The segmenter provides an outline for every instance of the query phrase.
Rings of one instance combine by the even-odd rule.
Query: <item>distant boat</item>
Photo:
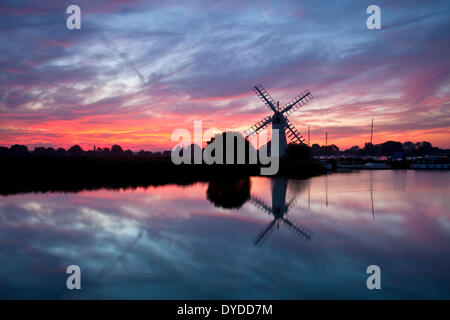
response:
[[[337,164],[337,167],[341,169],[348,169],[367,170],[376,170],[391,169],[391,166],[385,163],[376,163],[368,162],[370,163],[362,164],[363,165],[357,164]]]
[[[425,164],[412,164],[410,165],[411,169],[434,170],[448,170],[450,169],[450,165],[449,163],[435,164],[429,164],[423,163]]]
[[[391,167],[391,166],[385,163],[374,163],[370,162],[363,165],[359,165],[360,169],[390,169]]]

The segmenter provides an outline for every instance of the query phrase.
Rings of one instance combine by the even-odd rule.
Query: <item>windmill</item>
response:
[[[279,151],[278,156],[283,156],[287,147],[286,130],[288,131],[287,136],[293,143],[302,144],[304,143],[304,138],[300,133],[288,119],[287,117],[309,101],[313,99],[312,94],[307,90],[306,90],[282,107],[279,106],[279,101],[275,103],[274,99],[270,95],[261,83],[252,88],[254,92],[273,113],[273,115],[264,118],[245,131],[243,134],[245,138],[249,138],[254,135],[257,134],[264,129],[272,122],[272,134],[274,134],[274,129],[278,130]]]
[[[296,201],[296,195],[290,201],[286,203],[287,182],[285,178],[274,178],[271,185],[272,199],[272,205],[271,207],[259,198],[252,196],[250,201],[258,208],[268,214],[273,216],[273,221],[264,228],[255,241],[255,245],[261,245],[274,231],[276,225],[279,229],[280,224],[284,224],[292,231],[298,235],[298,236],[307,241],[311,239],[312,233],[308,228],[303,225],[297,223],[287,216],[287,213]]]

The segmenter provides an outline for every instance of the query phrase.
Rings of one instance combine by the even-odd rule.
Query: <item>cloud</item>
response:
[[[433,129],[447,130],[450,125],[448,110],[450,86],[448,54],[450,47],[448,36],[449,25],[445,14],[448,10],[444,1],[433,3],[411,2],[407,7],[382,2],[382,29],[375,31],[365,29],[366,9],[354,0],[324,5],[313,1],[276,3],[269,1],[244,3],[237,1],[222,3],[186,2],[98,1],[80,2],[83,17],[82,30],[70,31],[65,28],[65,3],[60,1],[43,4],[25,1],[19,4],[7,1],[3,5],[5,14],[0,22],[0,39],[4,44],[0,61],[0,84],[1,140],[5,145],[19,141],[30,145],[49,142],[45,135],[54,135],[54,144],[93,143],[98,135],[105,137],[102,141],[106,143],[106,130],[112,130],[111,135],[138,148],[150,145],[165,148],[173,147],[170,137],[172,130],[181,126],[191,128],[193,120],[203,120],[220,128],[245,128],[267,115],[267,111],[250,89],[260,81],[282,105],[305,89],[310,89],[316,99],[291,117],[297,127],[312,126],[317,134],[326,130],[339,137],[343,147],[363,142],[365,136],[363,124],[373,117],[386,131],[379,131],[380,139],[389,139],[391,134],[407,136],[418,134],[417,129],[422,130],[423,138],[450,148],[442,135],[427,133]],[[145,137],[132,136],[129,132],[144,132],[146,127],[158,133],[159,140],[141,144]],[[9,127],[24,128],[27,133],[39,129],[47,129],[20,138],[7,132]],[[86,134],[79,136],[72,132],[62,132],[61,127],[76,127]],[[164,132],[160,128],[160,119],[164,119]],[[344,134],[354,133],[345,139]]]

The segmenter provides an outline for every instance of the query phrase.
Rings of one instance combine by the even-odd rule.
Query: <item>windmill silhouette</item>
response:
[[[256,245],[260,245],[275,231],[275,225],[278,229],[280,224],[284,224],[301,238],[307,241],[311,239],[312,233],[306,226],[297,223],[293,221],[292,217],[288,217],[287,213],[297,200],[297,194],[287,203],[286,200],[287,182],[285,178],[273,178],[271,182],[272,201],[272,205],[271,207],[262,200],[251,195],[251,202],[258,208],[269,215],[273,215],[273,221],[266,226],[258,236],[254,243]]]
[[[278,131],[279,145],[278,156],[283,156],[287,147],[286,130],[288,130],[288,137],[293,143],[300,144],[304,144],[304,138],[300,133],[288,119],[287,117],[309,101],[313,99],[312,94],[307,90],[306,90],[282,107],[279,106],[279,101],[275,103],[273,99],[262,85],[261,83],[252,88],[254,92],[273,113],[273,116],[267,116],[242,133],[246,139],[256,134],[257,134],[264,129],[272,122],[272,130],[277,129]],[[273,130],[271,134],[275,134]]]

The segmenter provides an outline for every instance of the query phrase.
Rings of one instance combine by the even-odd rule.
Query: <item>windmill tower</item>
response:
[[[280,223],[285,225],[292,231],[304,240],[311,240],[312,232],[305,226],[297,223],[287,216],[287,213],[296,201],[296,195],[287,203],[286,200],[287,182],[285,178],[274,178],[271,185],[272,199],[272,206],[270,206],[260,199],[253,196],[251,198],[251,202],[259,209],[268,214],[273,216],[273,221],[266,226],[255,241],[255,245],[260,245],[273,233],[275,225],[279,229]]]
[[[287,135],[291,142],[299,144],[304,144],[304,139],[300,133],[287,118],[287,117],[309,101],[313,99],[312,94],[307,90],[306,90],[282,107],[279,106],[279,102],[275,102],[271,96],[261,84],[259,84],[252,88],[254,92],[273,113],[273,115],[264,118],[242,133],[246,139],[256,134],[265,129],[268,125],[272,123],[272,136],[274,133],[274,129],[278,130],[279,145],[278,156],[280,157],[284,155],[287,145],[286,132],[287,130]]]

